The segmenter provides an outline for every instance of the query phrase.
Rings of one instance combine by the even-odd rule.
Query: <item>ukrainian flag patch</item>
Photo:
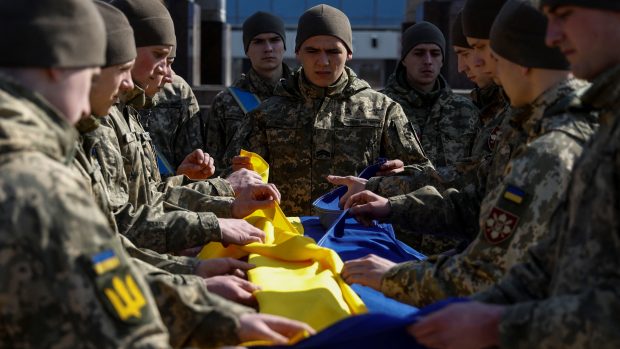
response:
[[[113,250],[111,248],[110,250],[106,250],[95,255],[91,259],[95,272],[100,275],[115,269],[120,265],[120,261]]]
[[[521,204],[523,201],[526,194],[523,190],[517,187],[509,184],[504,192],[503,196],[505,199],[517,204]]]

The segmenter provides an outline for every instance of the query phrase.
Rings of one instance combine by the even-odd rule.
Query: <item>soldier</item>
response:
[[[620,346],[620,333],[617,326],[620,304],[617,251],[620,247],[618,241],[618,179],[620,159],[620,116],[619,112],[620,52],[618,45],[609,45],[620,41],[620,3],[614,1],[542,0],[541,5],[549,20],[547,44],[559,47],[571,64],[571,68],[575,76],[593,81],[592,85],[569,110],[577,108],[600,110],[600,128],[575,168],[566,198],[554,216],[550,226],[550,237],[529,250],[525,262],[512,268],[504,279],[473,298],[489,304],[475,302],[448,307],[427,317],[409,330],[420,342],[430,347],[443,348],[455,347],[474,348],[500,346],[504,348],[616,348]]]
[[[401,43],[401,60],[394,73],[390,76],[386,87],[382,92],[400,104],[419,137],[424,150],[438,172],[453,177],[457,174],[451,169],[458,161],[471,156],[470,152],[478,125],[478,110],[469,99],[453,93],[446,81],[440,74],[445,54],[445,39],[439,28],[428,22],[418,22],[403,33]]]
[[[229,219],[224,217],[243,217],[258,208],[271,206],[280,197],[274,187],[253,184],[246,179],[260,181],[258,174],[240,173],[235,186],[224,179],[187,183],[187,178],[182,176],[171,177],[165,183],[161,182],[149,135],[145,133],[138,118],[148,116],[149,110],[145,106],[146,97],[154,95],[158,91],[166,72],[166,57],[171,47],[175,42],[172,21],[165,7],[156,0],[118,0],[112,3],[125,13],[133,27],[137,50],[136,62],[132,70],[132,77],[136,83],[133,90],[120,96],[121,103],[114,107],[109,115],[102,119],[102,126],[86,136],[96,147],[97,159],[105,178],[119,231],[139,246],[162,252],[177,251],[205,244],[210,241],[222,241],[226,243],[243,244],[261,240],[264,235],[262,231],[239,219]],[[140,107],[141,114],[134,107]],[[208,196],[204,193],[221,197]]]
[[[286,49],[286,34],[284,24],[281,18],[266,12],[259,11],[246,19],[243,24],[243,43],[245,52],[251,63],[251,69],[230,86],[215,97],[208,118],[206,131],[207,137],[207,151],[215,158],[216,172],[221,173],[231,166],[231,159],[239,154],[240,145],[231,143],[246,115],[257,107],[260,103],[273,95],[275,86],[279,80],[290,75],[290,69],[283,61],[283,56]]]
[[[71,161],[77,134],[72,125],[89,113],[88,95],[92,80],[97,74],[105,56],[105,34],[103,22],[92,2],[77,0],[33,0],[17,2],[0,1],[0,22],[4,32],[13,31],[12,35],[3,35],[0,42],[5,49],[0,58],[0,219],[0,252],[2,256],[0,290],[1,308],[0,347],[61,348],[91,347],[104,348],[134,347],[139,348],[169,348],[168,336],[143,275],[134,266],[109,228],[105,218],[86,191],[86,187],[67,166]]]
[[[321,4],[307,10],[299,19],[296,40],[296,56],[301,65],[300,69],[277,85],[274,96],[261,104],[244,123],[235,144],[245,144],[244,148],[259,153],[271,164],[270,180],[277,185],[284,198],[282,205],[284,212],[290,215],[310,215],[311,200],[325,193],[331,187],[324,177],[330,174],[356,174],[380,157],[399,158],[409,164],[428,163],[412,127],[399,105],[385,95],[373,91],[367,83],[359,78],[345,64],[352,56],[352,34],[349,21],[345,14],[330,6]]]
[[[497,76],[509,97],[514,110],[509,122],[524,141],[513,151],[514,155],[505,169],[505,175],[500,185],[489,189],[481,205],[479,232],[475,240],[462,252],[453,256],[441,256],[421,262],[409,262],[390,267],[386,261],[375,262],[376,256],[348,262],[342,272],[345,280],[369,285],[396,299],[417,305],[425,305],[450,296],[463,296],[482,290],[500,279],[510,267],[522,261],[528,248],[546,237],[551,216],[563,197],[569,182],[573,165],[582,152],[582,148],[594,132],[595,117],[586,113],[563,113],[562,108],[566,101],[572,100],[577,89],[585,86],[583,82],[570,77],[566,60],[558,49],[545,46],[546,18],[532,5],[522,0],[511,0],[504,7],[496,19],[492,29],[490,45],[497,60]],[[399,202],[392,201],[391,214],[404,215],[408,211],[399,211]],[[368,273],[367,268],[372,268],[375,273]],[[520,54],[527,49],[529,55]],[[390,209],[389,203],[384,208]]]
[[[149,117],[145,119],[144,128],[151,136],[155,150],[157,151],[160,174],[165,178],[177,174],[185,174],[192,178],[206,178],[213,174],[215,170],[212,157],[201,151],[205,146],[205,137],[204,133],[206,121],[199,107],[198,102],[189,84],[180,76],[174,73],[171,66],[176,56],[176,46],[173,47],[167,59],[167,73],[162,89],[153,96]],[[194,174],[190,171],[179,167],[187,155],[195,151],[194,156],[203,156],[203,160],[208,166],[200,167],[201,174]]]

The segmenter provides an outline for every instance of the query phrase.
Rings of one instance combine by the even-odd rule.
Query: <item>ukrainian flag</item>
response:
[[[113,250],[110,249],[97,254],[91,258],[95,272],[99,275],[103,274],[118,267],[120,265],[120,261]]]

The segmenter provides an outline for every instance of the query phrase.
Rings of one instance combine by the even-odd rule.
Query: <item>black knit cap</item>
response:
[[[401,45],[401,60],[416,46],[420,44],[424,44],[428,43],[435,44],[441,49],[442,55],[445,58],[445,38],[440,29],[430,22],[421,21],[410,27],[402,34]]]
[[[297,52],[302,44],[312,36],[327,35],[336,37],[343,42],[349,52],[353,52],[352,47],[352,29],[348,17],[341,11],[328,5],[320,4],[305,11],[299,19],[297,30],[295,52]]]
[[[94,2],[105,23],[107,43],[106,52],[106,61],[103,67],[107,67],[116,65],[126,63],[136,58],[137,53],[132,29],[127,19],[123,13],[115,7],[101,1],[95,0]]]
[[[284,23],[281,18],[270,13],[258,11],[244,21],[242,28],[243,32],[244,51],[247,52],[252,39],[256,36],[265,33],[274,33],[280,36],[284,44],[285,49],[286,36]]]
[[[532,4],[531,0],[508,0],[496,19],[491,31],[490,44],[493,51],[500,56],[512,62],[525,67],[558,70],[569,70],[569,64],[559,49],[546,46],[545,41],[547,22],[547,18]]]
[[[620,11],[620,1],[616,0],[540,0],[540,7],[547,6],[553,8],[559,6],[576,6],[581,7],[601,9],[603,10]]]
[[[176,40],[173,22],[171,17],[165,6],[158,0],[114,0],[110,3],[122,11],[128,19],[134,32],[136,47],[140,47],[160,45],[176,45]]]
[[[490,38],[490,31],[496,16],[500,11],[506,0],[467,0],[462,11],[463,31],[464,35],[467,37],[486,40]]]
[[[467,41],[465,36],[463,32],[462,17],[462,11],[459,11],[454,21],[452,28],[452,45],[464,48],[472,48]]]
[[[92,1],[76,0],[21,0],[17,1],[3,0],[0,4],[0,34],[0,45],[3,49],[0,59],[0,66],[7,67],[47,67],[70,68],[95,67],[104,65],[106,41],[103,21]]]

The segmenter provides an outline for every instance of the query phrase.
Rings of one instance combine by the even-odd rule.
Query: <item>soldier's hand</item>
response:
[[[382,164],[379,171],[378,171],[376,175],[379,176],[384,176],[396,174],[404,171],[404,164],[401,160],[397,159],[393,159],[395,160],[389,160]]]
[[[341,198],[339,203],[341,208],[345,205],[349,197],[360,192],[364,190],[367,180],[359,177],[351,176],[342,177],[340,176],[328,175],[327,179],[331,184],[338,185],[342,185],[347,186],[347,192]]]
[[[234,156],[232,159],[232,167],[233,171],[236,171],[242,169],[242,168],[250,170],[254,170],[250,160],[250,157],[244,156]]]
[[[216,258],[201,260],[196,267],[195,274],[204,278],[207,278],[220,275],[227,275],[225,274],[234,275],[243,278],[247,278],[246,271],[255,267],[254,265],[232,258]]]
[[[234,218],[241,218],[245,217],[259,209],[264,209],[273,207],[276,202],[280,202],[281,195],[274,184],[265,184],[261,183],[259,184],[252,184],[243,189],[235,199],[232,205],[232,214]]]
[[[309,334],[315,334],[315,332],[311,327],[304,323],[269,314],[263,314],[247,313],[240,316],[240,326],[238,333],[241,342],[245,342],[259,340],[266,340],[270,341],[274,344],[286,344],[295,336],[305,331]]]
[[[262,179],[260,175],[254,171],[245,169],[240,169],[230,174],[226,179],[229,182],[235,193],[235,196],[237,196],[244,190],[250,186],[254,184],[263,184]]]
[[[222,244],[246,245],[255,242],[263,242],[265,238],[265,233],[261,230],[253,226],[241,219],[229,219],[219,218],[218,220],[222,236]]]
[[[345,262],[340,276],[349,284],[356,283],[362,285],[367,286],[379,291],[381,290],[381,283],[383,276],[389,269],[393,267],[396,263],[372,254],[371,254],[361,258]]]
[[[224,275],[222,276],[216,276],[206,279],[206,284],[209,291],[229,300],[242,304],[250,306],[257,306],[257,301],[253,294],[255,291],[260,290],[259,286],[255,285],[248,281],[232,275]]]
[[[200,149],[196,149],[186,157],[177,169],[177,175],[184,175],[194,180],[210,178],[215,171],[214,161],[209,154],[204,152]]]
[[[418,342],[429,348],[455,348],[474,349],[495,347],[499,345],[499,322],[504,311],[505,306],[492,305],[475,302],[459,303],[450,305],[445,308],[424,317],[415,324],[408,327],[408,332],[415,337]]]
[[[391,211],[391,207],[387,198],[384,198],[368,190],[363,191],[351,196],[347,201],[343,209],[350,209],[350,213],[361,223],[367,225],[371,225],[373,219],[382,219],[388,217]]]

